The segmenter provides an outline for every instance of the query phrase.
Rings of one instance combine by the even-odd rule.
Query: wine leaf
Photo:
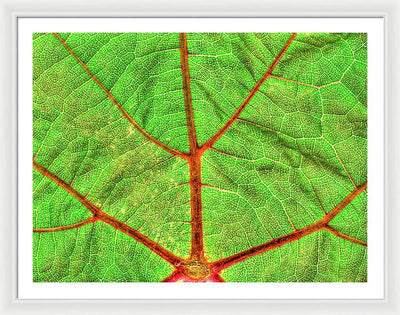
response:
[[[41,33],[33,36],[33,281],[38,282],[226,282],[367,282],[367,35],[360,33],[78,33]]]

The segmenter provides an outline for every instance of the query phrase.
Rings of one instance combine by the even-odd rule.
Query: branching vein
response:
[[[280,52],[276,57],[268,69],[265,73],[252,89],[246,98],[243,102],[237,109],[234,113],[232,117],[227,121],[221,129],[217,131],[215,135],[208,140],[200,149],[203,152],[212,147],[213,144],[228,130],[241,114],[245,108],[260,89],[262,85],[272,73],[276,66],[283,56],[289,47],[296,37],[297,33],[293,33],[288,40],[285,45]]]
[[[218,272],[232,265],[254,256],[282,246],[286,244],[304,237],[314,232],[326,229],[329,222],[335,217],[362,192],[367,188],[367,180],[354,190],[340,203],[333,210],[328,213],[320,220],[315,223],[304,228],[293,232],[284,236],[274,239],[268,242],[254,247],[236,254],[212,263],[212,268],[217,272]],[[331,228],[329,231],[332,232]]]
[[[106,213],[67,183],[45,167],[33,160],[33,168],[62,188],[70,194],[92,213],[92,217],[77,223],[64,226],[47,228],[35,228],[33,232],[40,233],[64,231],[78,228],[98,221],[102,221],[134,239],[174,266],[175,270],[163,280],[163,282],[190,281],[201,282],[205,281],[220,282],[226,282],[219,273],[225,269],[249,258],[298,240],[312,233],[324,230],[340,238],[359,245],[367,247],[367,243],[336,230],[328,224],[348,205],[360,194],[367,190],[367,180],[357,187],[345,166],[336,152],[337,158],[354,186],[354,190],[349,193],[338,205],[329,212],[324,212],[322,219],[306,227],[296,230],[288,215],[287,215],[294,231],[288,234],[214,262],[208,262],[204,256],[202,210],[202,199],[201,195],[202,187],[223,190],[219,188],[201,183],[201,161],[204,152],[210,148],[225,155],[222,151],[214,149],[213,146],[237,120],[241,120],[239,117],[260,89],[264,82],[269,78],[312,87],[319,89],[324,86],[316,86],[279,77],[272,74],[277,65],[295,39],[297,34],[293,32],[287,41],[264,74],[249,92],[247,96],[226,123],[207,141],[200,147],[197,139],[191,89],[191,81],[189,67],[189,56],[197,55],[189,52],[186,33],[179,33],[179,50],[180,54],[183,94],[190,152],[185,153],[172,148],[156,139],[137,123],[117,100],[113,94],[99,80],[60,35],[56,33],[52,33],[88,75],[107,96],[129,122],[146,138],[157,146],[174,155],[186,159],[190,169],[191,219],[191,247],[190,258],[186,260],[176,256],[160,245],[131,227]],[[313,188],[315,194],[322,208],[321,203]]]
[[[37,162],[33,160],[33,167],[43,175],[64,189],[76,199],[92,213],[96,219],[108,224],[116,229],[133,238],[170,263],[175,266],[182,264],[182,259],[176,256],[152,240],[126,224],[110,216],[84,197],[82,194],[77,191],[70,185],[41,165]]]
[[[99,80],[91,71],[88,67],[75,53],[72,49],[66,42],[63,38],[62,38],[56,33],[52,33],[55,38],[60,41],[61,44],[67,49],[70,54],[78,63],[95,83],[99,86],[111,101],[119,109],[122,114],[139,132],[153,143],[172,154],[187,159],[187,155],[186,154],[168,146],[158,140],[152,136],[137,123],[116,99],[114,96]]]

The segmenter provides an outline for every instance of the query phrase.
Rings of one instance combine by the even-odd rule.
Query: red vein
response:
[[[94,216],[98,216],[99,212],[101,212],[101,211],[98,207],[93,204],[71,186],[37,162],[33,160],[33,167],[43,175],[51,180],[70,194],[89,210]]]
[[[220,274],[216,273],[214,274],[210,277],[210,280],[213,282],[226,282],[222,277]]]
[[[176,269],[168,276],[161,282],[176,282],[184,278],[185,277],[183,273],[180,271]]]
[[[325,224],[327,224],[335,217],[349,204],[362,192],[367,189],[367,181],[366,181],[362,183],[362,184],[358,186],[344,199],[331,211],[325,215],[323,219]]]
[[[203,232],[202,216],[201,177],[201,159],[196,157],[189,159],[190,177],[190,182],[191,198],[190,202],[191,206],[191,227],[192,232],[191,247],[191,259],[198,259],[202,260],[204,257]]]
[[[142,244],[155,253],[173,265],[178,266],[182,264],[182,259],[176,256],[152,240],[126,224],[112,217],[96,206],[71,186],[47,169],[34,160],[33,162],[33,167],[43,175],[51,180],[70,194],[91,212],[92,212],[96,219],[108,224],[123,233],[133,238],[138,242]]]
[[[120,111],[125,118],[144,136],[150,141],[168,152],[186,159],[188,158],[186,154],[170,147],[161,142],[152,136],[139,125],[127,112],[123,107],[116,99],[112,93],[105,87],[91,71],[84,62],[80,59],[66,42],[65,40],[60,37],[57,33],[52,33],[55,38],[63,45],[70,54],[79,64],[89,76],[103,91],[111,101]]]
[[[284,236],[277,238],[265,243],[217,261],[211,264],[211,267],[216,273],[232,265],[254,256],[279,247],[288,243],[295,241],[312,233],[326,228],[327,224],[335,217],[363,191],[367,188],[367,180],[355,189],[345,198],[331,211],[324,216],[321,220],[302,229],[293,232]]]
[[[361,245],[365,247],[367,247],[367,243],[366,242],[355,238],[345,234],[344,234],[328,225],[324,227],[324,229],[335,235],[340,238],[344,239],[353,243]]]
[[[68,230],[78,228],[95,222],[99,219],[98,218],[93,216],[87,219],[77,223],[69,225],[56,227],[48,228],[37,228],[33,229],[34,234],[35,233],[38,233],[55,232]]]
[[[203,230],[202,219],[201,177],[201,155],[199,154],[199,150],[196,132],[194,114],[191,94],[187,39],[186,33],[179,33],[180,46],[181,70],[182,76],[184,103],[187,122],[188,134],[190,150],[190,155],[188,160],[190,173],[191,207],[191,255],[191,259],[196,260],[204,260]]]
[[[245,108],[250,102],[257,92],[258,92],[262,85],[272,73],[278,63],[294,40],[297,34],[293,32],[285,45],[276,57],[268,69],[265,73],[252,89],[246,98],[234,113],[232,117],[228,120],[222,128],[216,132],[216,134],[209,139],[200,149],[202,153],[208,149],[211,148],[214,143],[227,131],[240,115]]]
[[[179,33],[180,45],[181,69],[182,76],[183,88],[184,103],[186,115],[188,131],[190,150],[191,154],[198,150],[198,145],[194,117],[192,102],[191,91],[190,78],[188,56],[188,51],[187,38],[186,33]]]

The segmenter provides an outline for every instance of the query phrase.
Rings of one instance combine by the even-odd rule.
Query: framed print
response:
[[[19,110],[19,133],[20,197],[33,190],[33,199],[23,198],[18,202],[23,209],[33,209],[33,224],[28,214],[20,214],[19,296],[29,298],[64,298],[68,288],[72,298],[84,297],[113,298],[171,298],[178,295],[182,298],[305,298],[383,298],[383,208],[382,169],[368,166],[383,164],[382,140],[383,136],[383,19],[296,19],[297,32],[287,32],[294,27],[291,19],[172,19],[19,19],[19,68],[20,86],[19,104],[31,104],[31,95],[23,92],[33,83],[33,111]],[[43,32],[49,25],[58,32]],[[25,75],[25,69],[34,71],[31,76]],[[187,32],[178,32],[183,23]],[[368,90],[367,80],[374,89]]]
[[[157,313],[163,303],[177,301],[175,310],[191,303],[216,303],[215,312],[230,311],[229,303],[253,303],[244,311],[261,312],[256,303],[267,303],[273,312],[280,313],[279,305],[305,305],[304,310],[319,312],[315,302],[320,301],[339,310],[348,308],[357,313],[384,307],[388,314],[397,307],[396,299],[390,299],[386,267],[389,226],[384,220],[388,202],[385,169],[388,165],[386,119],[388,82],[386,69],[388,24],[386,15],[344,16],[234,16],[190,15],[168,16],[36,15],[15,13],[14,17],[15,77],[14,99],[16,166],[15,246],[13,307],[21,310],[32,301],[63,301],[72,308],[101,301],[105,312],[117,304],[122,312],[128,311],[123,305],[145,303]],[[162,310],[175,312],[173,306]]]

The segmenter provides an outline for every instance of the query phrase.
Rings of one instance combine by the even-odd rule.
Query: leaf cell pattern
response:
[[[367,282],[367,35],[360,33],[79,33],[34,33],[33,41],[33,281],[38,282],[340,282]]]

